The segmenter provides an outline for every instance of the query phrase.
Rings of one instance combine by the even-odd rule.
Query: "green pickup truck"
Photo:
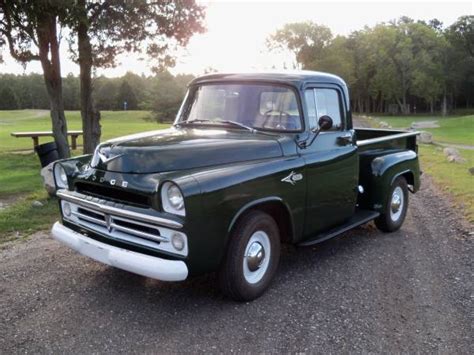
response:
[[[235,74],[215,74],[203,76],[192,81],[172,128],[123,137],[100,144],[94,154],[60,161],[55,164],[54,173],[62,219],[52,227],[53,237],[78,252],[103,263],[144,276],[165,281],[182,281],[193,275],[217,271],[223,293],[236,300],[247,301],[259,297],[268,287],[278,267],[281,242],[304,246],[316,244],[372,220],[381,231],[391,232],[400,228],[407,212],[409,191],[413,193],[420,188],[420,175],[415,132],[353,128],[348,89],[344,81],[336,76],[319,72],[302,71],[286,73]]]

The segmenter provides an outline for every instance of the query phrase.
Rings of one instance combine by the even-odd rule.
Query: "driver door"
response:
[[[306,167],[307,199],[306,204],[305,235],[309,236],[329,229],[336,226],[351,217],[354,213],[357,196],[358,172],[358,156],[353,129],[347,129],[347,120],[343,106],[342,93],[339,88],[326,86],[317,86],[305,90],[305,103],[311,129],[316,126],[319,118],[324,115],[330,116],[333,121],[333,127],[329,130],[321,132],[312,145],[305,149],[301,149],[300,153],[305,161]]]

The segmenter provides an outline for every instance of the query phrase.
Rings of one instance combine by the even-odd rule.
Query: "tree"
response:
[[[0,0],[0,46],[7,45],[11,56],[16,60],[24,64],[34,60],[40,60],[43,71],[43,75],[50,102],[53,135],[57,146],[60,158],[68,158],[70,154],[67,138],[67,129],[62,92],[62,82],[60,68],[59,43],[57,29],[59,20],[65,16],[61,3],[51,0],[40,1],[26,0]]]
[[[172,122],[174,119],[179,109],[181,102],[186,90],[186,83],[185,77],[179,78],[177,81],[168,71],[164,71],[156,75],[155,82],[156,82],[153,97],[154,97],[153,108],[154,115],[158,122]]]
[[[81,112],[84,134],[84,153],[91,153],[100,140],[100,115],[95,107],[92,94],[92,68],[109,67],[116,65],[116,56],[125,52],[145,53],[152,58],[157,60],[160,66],[168,66],[173,64],[174,60],[171,52],[178,46],[184,46],[195,32],[203,32],[204,9],[193,0],[167,1],[154,2],[143,0],[133,0],[127,1],[111,0],[95,1],[77,0],[72,7],[65,23],[71,29],[70,46],[73,53],[73,58],[78,61],[80,68],[81,96]]]
[[[329,28],[325,26],[318,25],[310,21],[299,23],[291,23],[284,25],[284,27],[278,30],[267,39],[267,47],[271,50],[281,48],[290,50],[295,56],[297,62],[305,69],[315,65],[321,58],[322,52],[326,46],[328,46],[332,38],[332,34]]]
[[[0,91],[0,110],[14,110],[18,108],[17,100],[15,95],[11,87],[5,86],[7,87],[3,87]]]
[[[136,110],[138,105],[137,99],[134,91],[130,85],[127,81],[123,80],[123,81],[119,89],[119,91],[117,97],[117,107],[122,108],[120,109]],[[125,105],[125,101],[126,103],[126,108]]]

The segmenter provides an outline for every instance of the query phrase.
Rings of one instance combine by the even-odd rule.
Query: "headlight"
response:
[[[162,204],[164,211],[171,213],[180,215],[185,216],[184,199],[182,194],[179,188],[176,184],[169,182],[165,182],[162,187],[161,192],[161,196]]]
[[[56,186],[59,188],[68,188],[68,181],[66,173],[64,169],[61,164],[55,164],[54,167],[54,175]]]

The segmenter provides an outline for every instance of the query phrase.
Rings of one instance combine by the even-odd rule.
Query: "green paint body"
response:
[[[380,211],[387,199],[391,183],[398,175],[404,175],[415,193],[420,187],[420,175],[415,136],[400,137],[358,146],[356,140],[369,140],[404,132],[353,128],[347,86],[341,79],[331,75],[314,73],[297,75],[211,75],[196,80],[189,85],[204,85],[210,82],[271,83],[289,86],[297,93],[301,114],[304,118],[303,131],[295,133],[274,132],[254,133],[228,127],[174,127],[168,130],[126,137],[101,144],[99,148],[121,157],[105,165],[100,162],[93,169],[90,165],[92,156],[84,156],[58,162],[66,169],[71,190],[83,191],[121,201],[126,200],[126,208],[180,221],[183,225],[182,231],[188,236],[189,254],[184,260],[193,275],[217,270],[223,259],[233,226],[246,211],[256,208],[277,212],[281,225],[283,240],[292,243],[299,243],[337,226],[351,217],[357,208]],[[321,132],[312,145],[303,148],[301,142],[310,140],[313,135],[306,110],[304,90],[315,87],[332,88],[339,92],[343,123],[342,130]],[[160,199],[160,188],[165,181],[172,181],[178,185],[185,199],[186,218],[163,212]],[[108,240],[112,244],[166,258],[180,259],[180,257]],[[354,138],[349,144],[342,139],[349,134]],[[81,228],[62,221],[76,231]],[[106,236],[90,235],[103,241]],[[364,193],[357,192],[359,185],[364,187]],[[127,182],[126,188],[122,187],[123,180]]]

